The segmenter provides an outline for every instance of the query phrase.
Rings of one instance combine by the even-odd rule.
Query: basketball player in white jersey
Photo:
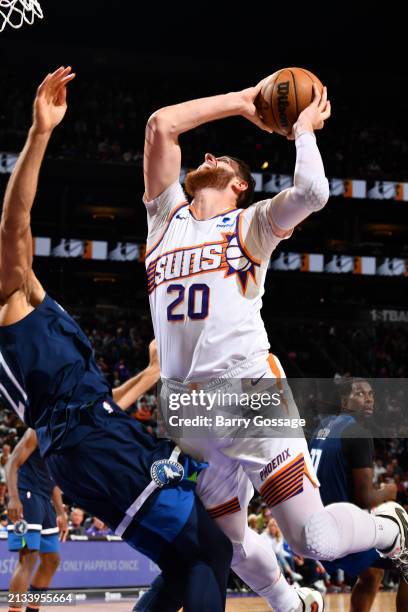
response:
[[[207,152],[200,167],[186,175],[185,189],[193,199],[189,206],[179,181],[181,162],[179,135],[207,122],[240,115],[266,130],[253,103],[261,87],[261,83],[242,91],[190,101],[160,109],[150,117],[146,130],[144,169],[148,232],[146,262],[151,309],[163,383],[188,392],[192,385],[204,390],[216,384],[221,388],[233,379],[281,378],[285,375],[277,358],[268,354],[269,342],[260,314],[266,272],[271,254],[281,240],[289,238],[294,228],[312,213],[324,208],[329,196],[329,187],[313,131],[322,128],[331,111],[325,88],[322,95],[314,84],[314,100],[299,116],[292,133],[296,148],[294,186],[269,199],[247,206],[255,188],[247,165],[229,156],[217,157]],[[240,437],[230,441],[214,436],[212,440],[186,439],[177,440],[186,451],[209,462],[209,468],[200,475],[197,491],[207,509],[231,540],[234,548],[233,570],[255,591],[265,598],[277,612],[317,611],[324,609],[321,595],[309,590],[296,591],[287,585],[272,554],[264,549],[258,535],[247,527],[247,504],[255,487],[269,505],[288,543],[298,554],[321,560],[331,560],[374,547],[391,557],[408,577],[408,515],[395,502],[382,505],[374,517],[351,504],[341,503],[323,507],[304,437],[259,439]]]

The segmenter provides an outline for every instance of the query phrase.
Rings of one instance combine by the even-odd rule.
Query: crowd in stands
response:
[[[181,101],[222,92],[238,84],[223,81],[206,84],[201,75],[198,81],[196,75],[179,76],[176,81],[164,75],[143,76],[143,80],[119,74],[105,74],[102,79],[94,74],[80,74],[71,87],[69,115],[54,136],[48,153],[53,157],[70,160],[91,160],[141,165],[145,123],[150,114],[159,107]],[[334,80],[332,85],[333,113],[329,130],[324,130],[319,136],[319,142],[328,175],[332,177],[401,180],[408,180],[408,134],[406,125],[397,120],[399,114],[395,109],[395,119],[386,114],[383,121],[381,115],[368,113],[366,108],[356,108],[354,98],[347,97],[344,85]],[[231,153],[246,160],[255,172],[267,160],[269,172],[293,173],[294,147],[280,136],[270,136],[241,119],[231,120],[204,125],[183,136],[183,155],[186,164],[197,164],[197,152]],[[31,86],[24,89],[14,73],[2,67],[0,74],[0,86],[3,93],[0,105],[0,134],[1,150],[15,152],[21,149],[30,120],[33,92]]]

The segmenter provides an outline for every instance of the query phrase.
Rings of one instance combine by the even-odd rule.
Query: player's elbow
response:
[[[152,114],[149,118],[146,127],[146,138],[150,137],[152,139],[167,137],[173,134],[177,133],[176,127],[174,123],[171,118],[166,111],[166,108],[162,108]]]
[[[304,182],[300,191],[306,207],[311,212],[315,212],[324,208],[328,201],[330,193],[328,179],[324,176],[313,176],[315,177],[310,177]]]
[[[31,217],[30,213],[15,214],[16,205],[13,210],[8,210],[12,207],[7,207],[3,212],[0,223],[0,228],[1,240],[5,240],[12,237],[16,240],[18,240],[25,236],[30,229],[31,221]]]

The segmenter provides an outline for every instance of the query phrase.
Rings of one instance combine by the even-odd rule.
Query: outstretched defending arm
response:
[[[146,127],[144,157],[145,198],[148,201],[154,199],[179,178],[181,162],[181,152],[178,140],[179,135],[208,122],[228,117],[241,115],[249,120],[262,129],[271,132],[258,116],[254,103],[256,97],[262,86],[263,81],[257,85],[241,91],[194,100],[163,108],[155,112],[149,119]]]
[[[131,378],[123,384],[113,390],[112,395],[115,402],[122,410],[126,410],[131,406],[149,389],[160,379],[160,369],[158,357],[156,339],[149,344],[149,363],[147,367],[135,376]]]
[[[0,225],[0,298],[4,302],[16,291],[22,287],[32,266],[32,241],[30,225],[30,215],[36,192],[40,168],[52,130],[60,123],[66,113],[66,84],[74,78],[70,67],[66,68],[61,67],[52,74],[48,74],[37,90],[33,112],[33,123],[30,129],[26,143],[10,178],[6,191]]]

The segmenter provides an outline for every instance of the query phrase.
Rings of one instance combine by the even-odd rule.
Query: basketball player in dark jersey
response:
[[[18,595],[10,605],[9,612],[20,610],[22,596],[29,591],[32,595],[39,594],[44,595],[59,565],[59,532],[62,540],[66,538],[68,523],[62,501],[61,493],[39,452],[37,438],[34,430],[28,429],[13,451],[6,467],[8,494],[7,514],[11,524],[8,527],[8,550],[19,552],[19,559],[10,581],[9,589],[10,595]],[[27,523],[26,530],[21,534],[15,531],[13,523],[18,522],[21,518]],[[40,562],[32,578],[32,574],[39,558]],[[28,605],[27,611],[38,610],[38,607],[33,608]]]
[[[34,104],[33,123],[6,190],[0,226],[0,391],[4,400],[37,435],[41,455],[45,460],[56,482],[71,500],[106,523],[115,533],[158,564],[163,571],[154,584],[161,592],[148,609],[157,612],[173,612],[183,605],[186,612],[219,612],[225,608],[226,584],[231,557],[231,544],[209,518],[194,492],[196,475],[204,466],[193,461],[168,440],[157,441],[121,409],[121,398],[116,405],[107,381],[96,365],[91,344],[74,319],[47,294],[32,270],[33,252],[30,219],[40,168],[52,131],[62,120],[66,111],[66,87],[74,77],[70,68],[62,67],[47,76],[38,89]]]
[[[320,490],[324,506],[336,502],[350,502],[368,510],[381,504],[396,499],[397,489],[395,483],[387,483],[377,490],[373,485],[374,444],[370,429],[370,419],[374,412],[374,392],[368,380],[357,378],[344,379],[338,386],[341,404],[341,412],[326,417],[318,427],[310,444],[311,455],[321,485]],[[384,569],[393,567],[390,560],[382,558],[374,548],[367,551],[351,554],[332,562],[322,561],[325,567],[330,573],[340,568],[353,577],[358,577],[351,594],[351,612],[370,612],[384,574]],[[397,599],[397,612],[403,612],[408,609],[408,584],[401,579]]]

